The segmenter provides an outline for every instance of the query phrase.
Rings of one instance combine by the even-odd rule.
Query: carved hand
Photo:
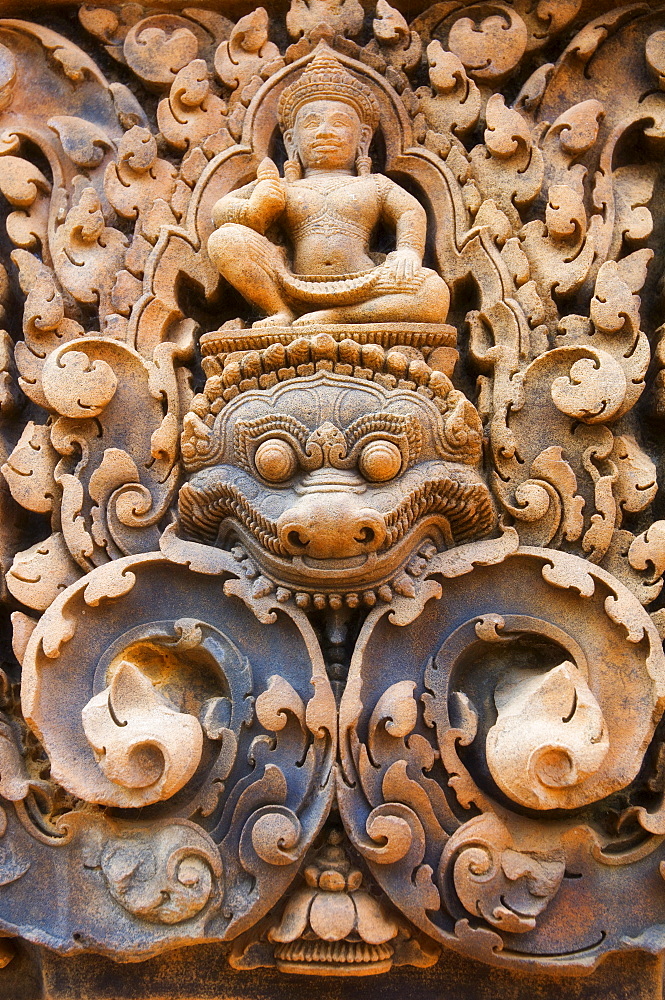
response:
[[[387,255],[386,263],[395,279],[400,280],[408,279],[412,278],[423,262],[418,252],[408,247],[399,248]]]
[[[284,210],[286,203],[286,197],[283,180],[276,178],[260,179],[249,199],[249,222],[257,231],[264,232],[280,213]]]

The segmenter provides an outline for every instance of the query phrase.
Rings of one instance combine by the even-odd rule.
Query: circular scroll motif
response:
[[[38,623],[24,656],[23,703],[29,724],[39,733],[51,761],[52,774],[70,793],[86,801],[123,810],[73,812],[72,831],[85,842],[86,865],[77,873],[80,893],[96,896],[103,888],[125,911],[152,925],[170,926],[196,920],[197,936],[223,941],[258,920],[286,890],[330,808],[336,727],[334,701],[319,648],[306,618],[297,609],[263,608],[261,622],[243,599],[232,594],[237,581],[232,557],[220,552],[223,565],[216,571],[196,572],[157,553],[123,558],[96,570],[64,591]],[[79,921],[87,940],[96,933],[82,913]],[[60,855],[70,865],[66,850]]]
[[[439,556],[443,598],[428,602],[420,616],[406,628],[391,623],[391,613],[379,608],[369,617],[358,641],[340,711],[340,740],[344,773],[338,787],[341,813],[350,836],[389,898],[420,928],[449,946],[478,955],[479,948],[495,962],[520,963],[521,955],[551,954],[554,939],[561,963],[573,965],[618,946],[622,919],[608,916],[620,905],[622,877],[635,886],[634,863],[658,875],[657,839],[629,821],[632,790],[665,703],[665,660],[657,631],[639,602],[609,573],[574,556],[545,549],[522,548],[499,563],[451,573]],[[603,818],[626,809],[624,821],[610,830]],[[583,926],[569,915],[595,913]],[[427,575],[438,576],[436,558]]]

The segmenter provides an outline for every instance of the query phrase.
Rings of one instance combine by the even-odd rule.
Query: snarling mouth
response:
[[[233,550],[241,564],[243,573],[253,581],[252,587],[257,596],[277,589],[278,599],[288,600],[292,595],[300,607],[338,606],[342,601],[353,607],[360,603],[371,606],[378,601],[391,602],[396,593],[410,598],[417,592],[417,581],[433,554],[469,538],[487,534],[495,522],[494,510],[486,487],[480,482],[461,482],[448,478],[426,481],[406,495],[398,505],[383,515],[376,511],[385,528],[382,544],[366,552],[320,558],[303,546],[300,552],[294,550],[287,536],[281,541],[277,522],[265,516],[235,483],[231,483],[221,475],[201,483],[191,482],[181,488],[179,517],[181,533],[190,539]]]
[[[342,570],[353,569],[360,566],[364,566],[369,562],[377,558],[373,552],[372,554],[353,556],[335,559],[335,564],[338,569]],[[301,557],[302,562],[305,566],[315,570],[325,570],[329,565],[330,559],[316,558],[306,554]]]
[[[255,587],[267,593],[278,588],[278,600],[286,600],[295,594],[297,604],[304,608],[313,607],[320,609],[329,604],[333,609],[345,603],[350,608],[363,604],[371,608],[378,602],[391,603],[396,593],[405,597],[414,597],[417,589],[417,580],[424,572],[433,556],[446,547],[441,534],[435,525],[426,522],[416,527],[408,538],[381,557],[372,552],[361,565],[353,567],[339,566],[320,568],[297,556],[289,563],[265,553],[258,553],[250,537],[236,524],[225,539],[225,545],[229,544],[243,574],[255,578]],[[259,564],[261,568],[261,576],[257,576]]]
[[[385,526],[385,537],[379,551],[385,552],[401,541],[411,530],[418,521],[427,516],[435,516],[448,525],[446,542],[451,545],[486,534],[494,524],[494,510],[486,487],[481,483],[466,483],[447,478],[436,480],[427,480],[414,489],[393,509],[382,515]],[[235,518],[256,538],[263,548],[282,559],[293,560],[293,554],[280,538],[277,523],[264,515],[236,485],[220,478],[204,485],[185,484],[180,491],[179,504],[179,517],[181,529],[188,537],[215,545],[221,522],[229,517]],[[336,571],[340,568],[338,558],[316,560],[316,565],[325,566],[334,563]],[[375,553],[359,556],[362,565]]]

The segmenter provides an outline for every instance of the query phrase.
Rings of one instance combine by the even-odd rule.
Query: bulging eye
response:
[[[260,444],[254,455],[254,463],[259,474],[265,479],[271,482],[283,482],[289,479],[295,473],[297,466],[297,459],[293,449],[287,442],[280,439],[271,439]]]
[[[394,443],[381,440],[376,440],[369,443],[362,449],[358,464],[360,470],[366,479],[373,481],[382,482],[393,479],[400,471],[402,466],[402,456],[400,450]]]

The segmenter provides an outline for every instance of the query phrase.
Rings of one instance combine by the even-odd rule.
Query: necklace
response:
[[[347,187],[359,179],[345,175],[341,176],[337,175],[325,176],[302,179],[297,182],[298,186],[303,187],[307,187],[313,190],[328,194],[342,187]]]

